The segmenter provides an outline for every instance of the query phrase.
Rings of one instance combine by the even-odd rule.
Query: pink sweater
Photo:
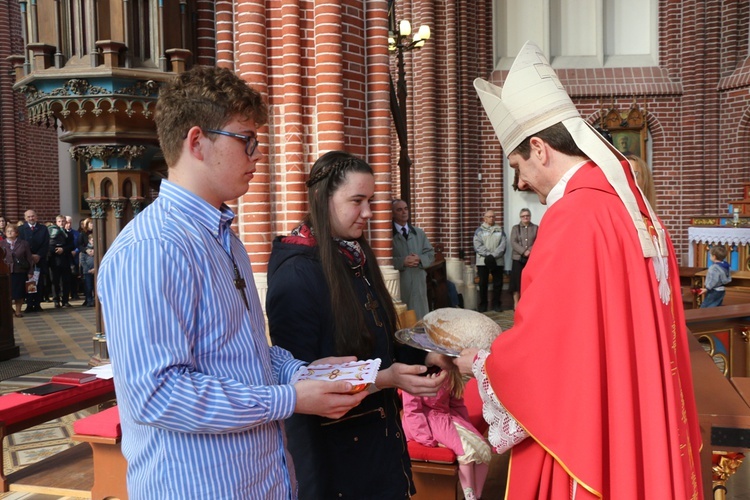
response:
[[[462,398],[453,398],[444,385],[435,397],[419,397],[403,392],[403,424],[406,438],[426,446],[437,446],[441,444],[450,449],[458,456],[463,455],[464,451],[453,421],[481,437],[481,433],[470,423],[468,411]]]

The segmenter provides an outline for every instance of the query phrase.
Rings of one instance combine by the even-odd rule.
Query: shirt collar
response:
[[[407,229],[407,233],[409,232],[409,228],[408,223],[402,226],[394,221],[394,225],[396,228],[397,232],[401,233],[402,232],[402,228],[406,228]]]
[[[573,176],[582,166],[591,160],[586,160],[575,165],[567,171],[550,191],[547,196],[546,201],[548,208],[561,199],[565,192],[566,185]]]
[[[161,183],[159,196],[163,197],[175,206],[188,217],[206,227],[214,237],[218,237],[222,229],[230,226],[235,216],[234,212],[224,203],[219,211],[201,197],[183,187],[164,179]]]

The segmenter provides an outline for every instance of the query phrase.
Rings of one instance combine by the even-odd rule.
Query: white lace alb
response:
[[[485,362],[490,352],[480,350],[473,364],[472,368],[478,383],[479,392],[483,403],[483,417],[489,425],[488,440],[498,453],[503,453],[527,438],[528,434],[514,418],[510,415],[496,396],[485,371]]]

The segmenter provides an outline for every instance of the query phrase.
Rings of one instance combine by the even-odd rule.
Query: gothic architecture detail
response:
[[[112,158],[122,158],[125,162],[122,168],[129,169],[133,169],[133,160],[142,157],[147,148],[142,145],[128,145],[124,146],[108,145],[92,145],[88,146],[74,146],[69,149],[71,157],[75,160],[85,160],[87,169],[98,168],[107,169],[112,167],[108,161]],[[100,160],[98,162],[91,160]]]

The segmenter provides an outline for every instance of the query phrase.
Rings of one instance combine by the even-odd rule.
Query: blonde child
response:
[[[464,381],[458,371],[454,370],[449,375],[435,397],[419,397],[403,392],[403,425],[407,440],[414,441],[425,446],[443,446],[450,449],[456,454],[459,465],[459,478],[466,500],[474,500],[481,497],[491,458],[491,447],[482,434],[470,423],[468,411],[463,399]]]

